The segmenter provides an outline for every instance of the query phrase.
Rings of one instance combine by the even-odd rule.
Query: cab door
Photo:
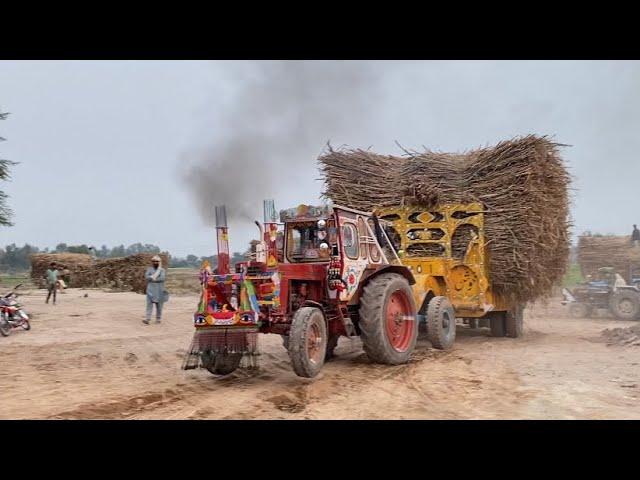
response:
[[[367,245],[363,238],[367,232],[360,232],[359,229],[358,215],[352,212],[338,211],[338,228],[343,269],[342,276],[346,286],[340,293],[340,301],[348,301],[354,295],[358,288],[359,283],[369,262],[369,257]]]

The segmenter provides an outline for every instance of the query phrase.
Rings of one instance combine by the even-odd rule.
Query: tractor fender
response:
[[[408,281],[410,285],[414,285],[416,282],[414,277],[411,271],[407,267],[398,265],[386,265],[377,269],[365,277],[362,282],[362,287],[372,279],[384,273],[394,273],[402,275]]]
[[[303,302],[302,307],[314,307],[320,309],[324,316],[324,308],[322,304],[318,302],[311,300],[307,300]]]

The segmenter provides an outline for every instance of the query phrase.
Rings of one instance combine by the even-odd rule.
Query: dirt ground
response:
[[[358,341],[341,338],[335,359],[326,364],[320,375],[314,380],[298,378],[292,371],[279,336],[265,334],[260,337],[262,353],[257,371],[239,370],[226,377],[215,377],[204,370],[181,371],[181,361],[192,336],[191,317],[197,302],[197,295],[173,296],[166,306],[163,324],[143,326],[144,296],[133,294],[71,289],[59,297],[59,305],[44,305],[44,291],[35,290],[20,297],[27,311],[33,315],[31,332],[14,330],[8,338],[0,337],[0,418],[107,419],[640,419],[640,346],[607,346],[600,335],[603,329],[634,324],[605,318],[572,320],[557,302],[528,309],[525,313],[525,335],[522,339],[490,338],[486,330],[473,331],[460,325],[454,350],[443,352],[430,349],[427,341],[421,341],[411,363],[400,366],[371,365]]]

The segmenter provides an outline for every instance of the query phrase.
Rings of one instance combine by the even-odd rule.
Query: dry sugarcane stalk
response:
[[[405,157],[384,156],[361,150],[329,150],[318,159],[325,183],[324,196],[338,203],[364,210],[409,204],[422,205],[427,209],[443,203],[462,203],[479,202],[485,206],[485,236],[488,242],[489,264],[494,290],[513,301],[529,301],[550,294],[554,285],[562,278],[566,267],[569,250],[568,231],[570,227],[568,200],[570,177],[558,152],[560,145],[542,137],[530,136],[499,143],[494,147],[475,150],[459,154],[426,151],[422,153],[405,150]]]

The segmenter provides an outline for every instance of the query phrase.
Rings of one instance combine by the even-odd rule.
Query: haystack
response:
[[[74,284],[73,278],[76,273],[89,267],[92,263],[92,256],[85,254],[68,253],[52,254],[37,253],[39,254],[32,254],[30,258],[31,262],[31,276],[33,283],[41,288],[45,286],[45,281],[44,279],[46,271],[52,262],[56,263],[59,269],[64,268],[69,269],[71,279],[71,286],[84,286],[80,284]]]
[[[581,236],[578,240],[578,262],[583,276],[595,274],[600,267],[612,267],[624,278],[629,282],[630,278],[631,267],[640,268],[640,247],[633,247],[630,240],[630,236]]]
[[[491,148],[483,148],[460,154],[431,152],[408,152],[404,157],[384,156],[361,150],[330,150],[318,159],[325,184],[324,197],[343,205],[369,211],[377,207],[416,205],[432,208],[440,204],[480,202],[485,208],[485,236],[488,242],[489,268],[494,291],[512,302],[525,302],[548,296],[565,271],[569,252],[569,230],[568,187],[571,179],[557,150],[563,145],[532,135],[503,142]]]

